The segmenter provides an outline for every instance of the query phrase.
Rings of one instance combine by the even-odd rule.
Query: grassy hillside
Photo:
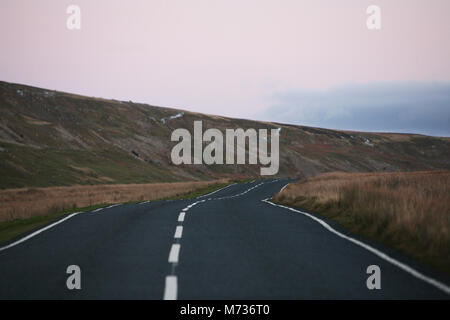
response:
[[[276,202],[309,210],[335,220],[347,229],[386,244],[435,267],[440,270],[450,274],[450,192],[450,171],[434,171],[432,172],[385,173],[360,173],[356,174],[342,173],[330,173],[318,175],[290,185],[273,198]]]
[[[227,128],[280,128],[280,176],[309,176],[319,173],[333,171],[357,172],[450,169],[450,139],[417,135],[350,132],[228,118],[128,102],[87,97],[4,82],[0,82],[0,189],[8,188],[103,184],[144,183],[171,181],[185,181],[228,178],[237,175],[258,176],[260,165],[200,165],[174,166],[170,160],[170,150],[175,143],[170,142],[170,133],[177,128],[188,128],[192,133],[194,120],[203,120],[203,129],[217,128],[223,131]]]

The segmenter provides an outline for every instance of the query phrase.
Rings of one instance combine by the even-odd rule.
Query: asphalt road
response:
[[[0,252],[0,299],[250,299],[448,299],[450,295],[419,277],[423,276],[436,280],[448,288],[448,279],[432,273],[429,269],[393,251],[352,235],[352,239],[358,239],[394,259],[394,263],[332,232],[311,217],[262,201],[279,191],[288,180],[272,180],[233,185],[207,196],[198,199],[171,201],[158,201],[132,205],[121,205],[94,212],[81,213],[25,241]],[[369,275],[365,272],[369,265],[379,265],[381,272],[381,290],[369,290],[365,284]],[[65,284],[69,275],[65,272],[69,265],[78,265],[81,270],[81,290],[69,290]],[[397,266],[396,261],[412,268],[414,272],[405,271]],[[327,221],[333,229],[346,234],[344,230]]]

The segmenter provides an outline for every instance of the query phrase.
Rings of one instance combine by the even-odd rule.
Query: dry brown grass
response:
[[[63,211],[68,209],[85,207],[105,203],[118,203],[134,201],[152,200],[179,196],[203,188],[216,184],[225,182],[228,180],[215,180],[213,181],[189,182],[138,184],[105,185],[83,186],[54,187],[42,188],[31,188],[0,190],[0,221],[4,221],[27,218],[39,215]]]
[[[350,230],[378,240],[405,252],[450,274],[450,171],[433,171],[431,172],[384,173],[361,173],[357,174],[341,173],[334,173],[322,174],[288,186],[283,192],[275,197],[276,201],[310,210],[324,215],[337,221]]]

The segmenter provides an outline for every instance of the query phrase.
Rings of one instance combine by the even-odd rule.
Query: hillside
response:
[[[350,132],[229,118],[129,102],[87,97],[0,81],[0,188],[37,187],[81,184],[140,183],[215,179],[237,175],[258,176],[260,165],[192,165],[174,166],[170,160],[170,150],[175,143],[170,142],[171,132],[177,128],[188,128],[192,133],[194,120],[203,120],[203,129],[217,128],[224,132],[225,128],[280,128],[280,176],[309,176],[317,173],[333,171],[358,172],[450,169],[450,139],[408,134]]]

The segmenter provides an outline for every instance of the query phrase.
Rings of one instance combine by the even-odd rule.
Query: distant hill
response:
[[[329,171],[363,172],[370,171],[397,171],[450,169],[450,139],[411,134],[351,132],[229,118],[143,104],[88,97],[4,82],[0,82],[0,188],[10,188],[82,184],[135,183],[170,181],[201,180],[241,175],[255,176],[259,174],[260,165],[173,165],[170,160],[170,153],[174,143],[170,141],[171,132],[177,128],[188,128],[192,133],[194,120],[203,120],[203,129],[217,128],[224,132],[225,128],[280,128],[280,176],[306,176]]]

